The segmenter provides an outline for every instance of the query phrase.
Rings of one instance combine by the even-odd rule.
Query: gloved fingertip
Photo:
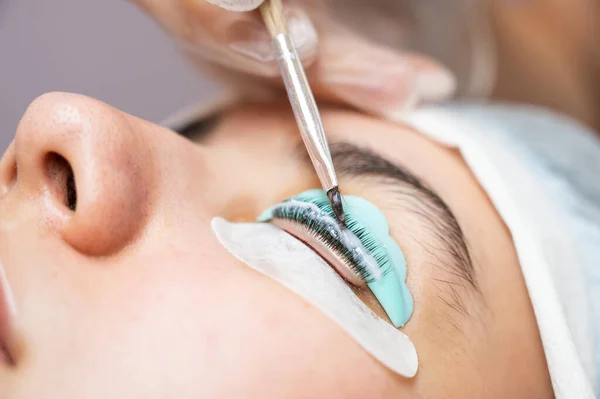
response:
[[[318,34],[316,29],[310,19],[307,13],[300,9],[293,8],[285,10],[285,15],[288,26],[289,33],[293,40],[299,55],[304,64],[310,63],[316,57],[318,38]]]
[[[258,8],[265,0],[205,0],[208,2],[230,11],[242,12],[254,10]]]
[[[244,19],[241,19],[234,22],[228,29],[226,37],[228,48],[236,53],[255,61],[266,63],[274,61],[274,57],[271,44],[271,39],[265,27],[257,21]]]
[[[396,107],[385,108],[378,114],[391,121],[400,122],[405,121],[410,112],[419,105],[439,102],[450,99],[456,93],[456,78],[451,72],[443,67],[430,65],[428,68],[414,68],[414,76],[412,90],[406,93],[404,100],[399,103]]]
[[[417,103],[419,98],[414,71],[408,63],[397,62],[392,64],[385,63],[378,65],[370,60],[361,59],[357,60],[352,57],[348,59],[341,59],[342,68],[328,68],[322,76],[323,82],[339,100],[367,112],[378,115],[395,114],[414,107]]]
[[[454,75],[447,69],[440,67],[436,67],[417,72],[415,83],[421,102],[425,103],[442,101],[450,98],[455,93],[457,84]]]
[[[226,41],[228,49],[235,53],[240,61],[246,64],[243,69],[262,76],[276,76],[278,71],[275,54],[272,48],[272,40],[264,24],[252,18],[239,18],[227,28]],[[317,33],[307,14],[298,9],[286,9],[285,14],[289,32],[294,42],[299,55],[304,65],[308,65],[316,58],[317,42]]]
[[[452,97],[456,90],[456,81],[454,75],[449,71],[441,67],[437,68],[430,68],[421,71],[413,68],[409,65],[398,65],[392,68],[373,68],[370,74],[344,75],[335,76],[337,81],[329,81],[330,89],[343,101],[367,112],[384,117],[389,120],[400,121],[413,109],[419,105],[443,101]]]

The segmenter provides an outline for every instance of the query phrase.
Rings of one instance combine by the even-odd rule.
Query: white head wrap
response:
[[[600,363],[600,356],[594,342],[600,335],[600,142],[591,131],[565,117],[536,108],[495,105],[451,104],[421,109],[408,115],[405,121],[424,134],[448,146],[457,148],[493,203],[511,232],[537,321],[556,398],[561,399],[579,399],[594,398],[595,373]]]

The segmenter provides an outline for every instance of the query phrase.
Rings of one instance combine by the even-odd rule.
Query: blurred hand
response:
[[[371,42],[360,36],[358,32],[345,28],[334,16],[349,2],[361,1],[368,7],[380,7],[383,14],[386,8],[380,6],[389,0],[381,0],[367,3],[362,0],[307,0],[296,2],[283,0],[290,33],[307,70],[307,74],[316,97],[353,106],[362,110],[392,118],[416,104],[440,101],[452,96],[455,89],[455,80],[452,74],[438,63],[424,56],[403,52]],[[271,50],[271,40],[257,10],[263,0],[133,0],[158,21],[181,46],[186,54],[196,65],[250,95],[265,94],[264,90],[282,89],[276,61]],[[371,30],[379,21],[370,12],[364,22]],[[390,28],[400,30],[400,20],[397,25]]]

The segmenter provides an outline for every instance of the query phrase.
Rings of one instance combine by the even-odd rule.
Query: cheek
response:
[[[69,276],[72,283],[46,289],[54,293],[43,306],[46,314],[61,314],[56,327],[32,326],[31,331],[45,331],[44,335],[33,336],[32,358],[28,366],[32,383],[26,388],[31,397],[41,397],[46,388],[57,381],[79,397],[217,397],[372,397],[397,390],[398,381],[358,346],[330,320],[288,290],[237,261],[207,237],[206,244],[197,253],[171,248],[168,254],[157,252],[116,264],[82,270]],[[58,358],[62,367],[55,367]]]
[[[203,394],[224,397],[343,397],[360,394],[366,397],[375,393],[394,389],[395,381],[388,373],[326,317],[283,287],[233,260],[229,262],[221,260],[214,274],[200,283],[190,295],[196,297],[202,303],[191,318],[189,314],[181,314],[181,318],[187,318],[194,325],[193,332],[176,343],[178,352],[184,357],[182,364],[194,364],[195,380],[206,381],[201,390]],[[186,313],[180,306],[179,313]],[[190,351],[196,354],[189,358]]]

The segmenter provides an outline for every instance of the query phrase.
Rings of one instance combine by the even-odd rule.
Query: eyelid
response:
[[[176,132],[183,136],[196,141],[201,141],[207,138],[210,134],[216,130],[222,120],[223,112],[217,112],[193,121],[175,130]]]
[[[367,285],[364,279],[356,273],[329,248],[327,243],[324,242],[317,238],[314,234],[309,232],[309,229],[300,227],[295,223],[287,221],[283,219],[275,219],[271,223],[285,231],[301,241],[310,248],[334,268],[343,278],[347,282],[352,286],[357,287],[363,287]]]

